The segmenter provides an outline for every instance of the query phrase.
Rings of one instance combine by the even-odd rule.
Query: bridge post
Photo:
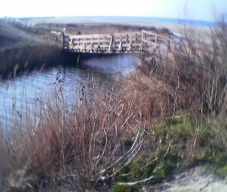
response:
[[[96,52],[99,52],[100,48],[100,36],[98,36],[98,45],[96,49]]]
[[[118,52],[122,51],[122,35],[120,35],[120,43],[118,48]]]
[[[132,34],[130,37],[129,47],[128,45],[128,51],[131,51],[132,49]],[[128,36],[127,35],[127,37],[128,37]]]
[[[73,41],[72,43],[73,39],[71,38],[70,37],[69,45],[69,49],[73,49]]]
[[[92,41],[90,45],[91,49],[91,50],[89,51],[94,52],[94,39],[92,38],[91,37]]]
[[[142,52],[143,52],[143,42],[142,40],[140,46],[139,50]]]
[[[113,36],[112,34],[111,39],[109,45],[108,51],[111,51],[112,49],[113,40]]]
[[[142,41],[145,40],[146,40],[146,33],[142,32]]]
[[[141,41],[140,50],[141,51],[143,52],[144,42],[146,39],[146,32],[145,34],[142,30],[141,34],[142,33]]]
[[[64,51],[64,46],[65,42],[64,44],[65,35],[64,37],[64,32],[62,32],[62,40],[63,49]]]
[[[129,42],[128,37],[128,33],[126,36],[126,42],[128,43]]]

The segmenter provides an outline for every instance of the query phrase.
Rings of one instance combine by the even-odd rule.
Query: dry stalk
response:
[[[150,177],[145,179],[133,182],[126,182],[128,183],[121,182],[116,183],[119,185],[130,186],[134,186],[138,184],[146,182],[154,178],[156,176],[150,176]]]

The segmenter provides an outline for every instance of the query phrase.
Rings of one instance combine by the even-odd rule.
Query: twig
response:
[[[150,180],[154,178],[154,176],[152,176],[146,179],[141,180],[134,182],[127,182],[129,183],[120,182],[116,183],[119,185],[130,186],[138,185],[137,184],[145,182]]]
[[[152,160],[152,161],[145,165],[143,167],[136,171],[128,173],[129,174],[121,174],[120,176],[124,177],[135,173],[142,170],[147,167],[151,164],[159,159],[160,158],[156,158]]]
[[[169,144],[169,145],[164,156],[165,158],[169,152],[170,149],[174,140],[174,138]]]

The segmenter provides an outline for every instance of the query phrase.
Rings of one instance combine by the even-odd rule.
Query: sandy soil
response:
[[[215,174],[210,170],[209,166],[204,165],[200,165],[189,169],[185,171],[174,175],[168,180],[163,182],[163,183],[155,185],[148,185],[144,186],[143,190],[139,190],[142,192],[143,191],[153,191],[174,192],[193,192],[197,191],[212,192],[226,192],[227,190],[227,177]]]

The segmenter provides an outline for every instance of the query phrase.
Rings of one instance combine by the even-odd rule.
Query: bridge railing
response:
[[[145,51],[149,48],[151,47],[156,48],[161,41],[166,40],[166,37],[162,37],[154,33],[147,31],[143,30],[142,32],[119,33],[110,34],[106,34],[76,35],[68,35],[64,34],[63,37],[63,49],[75,52],[101,52],[110,53],[115,52],[119,53],[124,52],[140,52]]]

